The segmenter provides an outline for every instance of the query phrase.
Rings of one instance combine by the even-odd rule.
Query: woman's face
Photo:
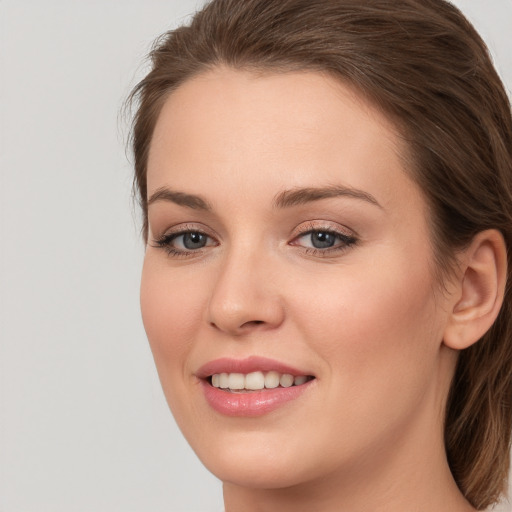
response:
[[[427,211],[421,192],[404,172],[400,139],[387,119],[348,88],[333,79],[313,73],[252,74],[220,67],[186,82],[167,99],[155,128],[148,161],[149,236],[142,277],[141,298],[143,319],[166,398],[183,433],[206,466],[221,479],[243,485],[281,487],[340,474],[377,471],[392,458],[416,457],[435,448],[424,440],[442,441],[442,409],[455,359],[441,343],[449,312],[447,293],[436,293]]]

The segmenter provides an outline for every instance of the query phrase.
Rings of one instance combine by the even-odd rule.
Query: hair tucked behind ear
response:
[[[440,279],[450,270],[456,250],[467,245],[478,232],[492,228],[500,230],[507,244],[509,272],[504,305],[494,326],[479,342],[461,353],[447,406],[445,433],[446,448],[453,475],[466,498],[478,509],[484,509],[496,501],[504,490],[509,464],[509,451],[512,422],[512,292],[511,283],[512,257],[512,124],[510,104],[484,44],[474,29],[457,9],[443,0],[214,0],[195,15],[191,23],[166,34],[158,40],[151,54],[152,70],[136,87],[131,96],[138,104],[133,129],[133,149],[135,157],[135,181],[144,216],[144,232],[147,236],[146,164],[153,130],[161,108],[168,94],[185,81],[207,69],[220,64],[237,68],[275,71],[306,70],[326,72],[357,89],[395,121],[409,149],[406,159],[411,175],[423,191],[431,209],[432,237]]]

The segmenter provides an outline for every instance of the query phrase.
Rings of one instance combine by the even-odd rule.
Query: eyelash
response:
[[[334,246],[321,249],[312,247],[303,247],[299,246],[305,254],[320,257],[327,257],[342,253],[351,247],[357,244],[358,240],[355,236],[344,233],[331,227],[323,227],[320,225],[315,225],[309,224],[295,236],[290,244],[296,246],[293,242],[316,233],[321,233],[334,236],[336,240]]]
[[[317,226],[310,224],[297,233],[289,245],[300,247],[305,254],[320,257],[326,257],[331,256],[335,253],[341,253],[358,243],[358,239],[353,235],[349,235],[340,231],[327,227]],[[164,249],[170,257],[179,258],[183,258],[200,255],[208,245],[197,249],[192,249],[184,250],[173,247],[172,243],[181,236],[189,234],[197,234],[208,238],[213,241],[213,237],[194,226],[182,226],[178,231],[164,234],[163,236],[155,240],[153,247]],[[334,236],[337,241],[337,245],[321,249],[312,247],[304,247],[294,243],[298,240],[314,233],[322,233]],[[219,243],[216,243],[209,246],[215,246]]]
[[[180,227],[178,231],[167,233],[154,241],[153,247],[164,249],[169,256],[177,258],[182,257],[188,257],[201,254],[203,248],[184,250],[173,247],[172,243],[181,236],[189,234],[198,234],[206,237],[210,239],[214,238],[195,226],[189,226],[185,225]]]

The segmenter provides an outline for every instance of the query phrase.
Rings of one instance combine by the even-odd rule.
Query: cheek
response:
[[[332,393],[339,393],[343,401],[350,395],[349,407],[366,407],[369,413],[374,406],[379,410],[382,405],[386,406],[390,398],[398,400],[403,397],[404,404],[415,395],[423,393],[432,378],[442,335],[442,315],[437,313],[432,291],[432,283],[427,265],[415,265],[404,260],[385,270],[385,266],[365,267],[365,271],[360,273],[355,268],[347,270],[336,282],[326,280],[321,293],[316,282],[308,292],[308,296],[318,298],[310,301],[297,316],[302,319],[302,325],[307,335],[328,365],[329,380],[333,383]]]
[[[140,294],[142,318],[146,332],[160,377],[165,390],[167,381],[183,377],[187,372],[186,366],[187,356],[192,346],[202,313],[203,298],[200,294],[200,287],[195,286],[189,281],[181,279],[159,262],[153,260],[150,256],[146,256],[142,273]]]

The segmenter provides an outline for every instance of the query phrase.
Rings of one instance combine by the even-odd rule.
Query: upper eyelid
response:
[[[175,236],[179,236],[187,233],[194,232],[200,233],[215,239],[220,239],[219,235],[212,230],[201,224],[193,223],[181,223],[166,229],[161,232],[161,234],[157,236],[152,236],[156,240],[160,240],[167,237]]]
[[[359,238],[358,233],[354,230],[336,222],[323,220],[313,220],[304,222],[297,226],[293,232],[293,238],[305,235],[311,232],[320,231],[327,231],[345,236]]]

